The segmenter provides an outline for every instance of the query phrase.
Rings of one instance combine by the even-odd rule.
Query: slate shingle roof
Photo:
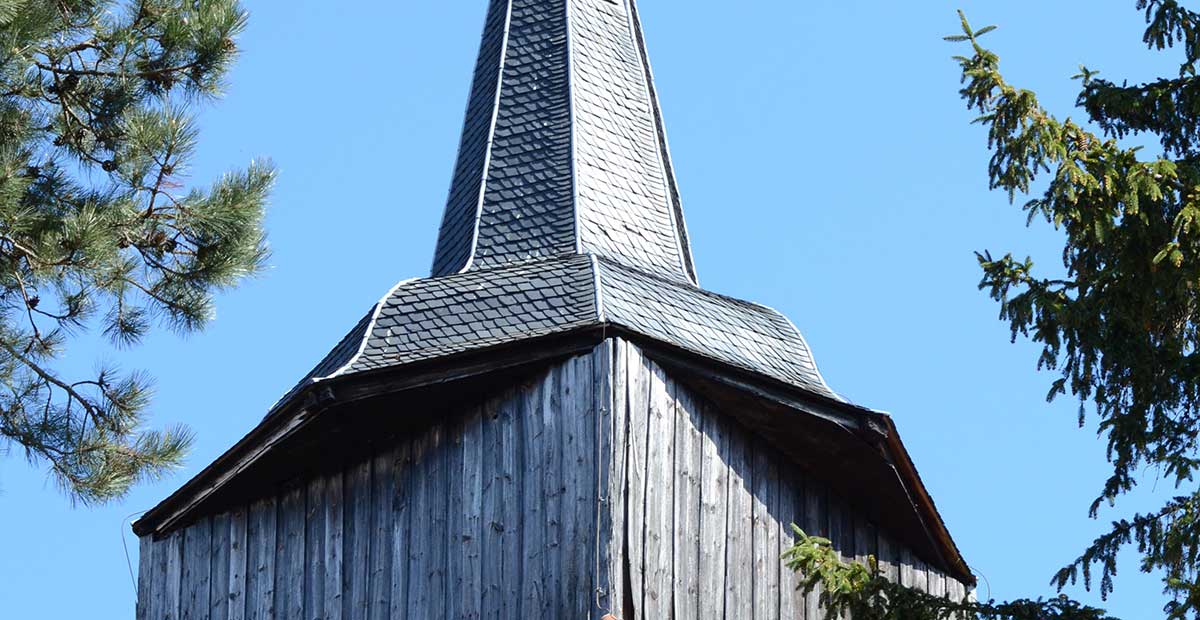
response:
[[[621,0],[491,0],[470,98],[456,169],[433,263],[433,276],[570,252],[591,253],[665,276],[696,283],[691,256],[642,38],[632,3]]]
[[[388,368],[599,325],[611,325],[826,396],[837,397],[822,380],[805,341],[790,321],[772,309],[703,291],[697,285],[680,204],[634,0],[491,0],[454,175],[430,278],[398,284],[280,404],[308,384],[345,375]]]

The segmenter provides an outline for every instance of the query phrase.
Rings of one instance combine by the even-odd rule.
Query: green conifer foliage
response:
[[[71,351],[72,335],[95,328],[119,345],[134,345],[157,323],[185,332],[201,329],[212,314],[213,294],[262,270],[267,253],[262,226],[264,208],[275,172],[261,162],[227,174],[206,188],[187,186],[187,165],[196,148],[197,133],[189,112],[220,95],[223,78],[237,54],[236,38],[246,24],[246,13],[236,0],[0,0],[0,442],[22,451],[35,464],[45,464],[70,497],[83,503],[101,502],[122,496],[136,482],[160,475],[178,464],[191,439],[186,429],[146,430],[143,423],[150,397],[148,377],[105,369],[85,377],[65,376],[55,367]]]

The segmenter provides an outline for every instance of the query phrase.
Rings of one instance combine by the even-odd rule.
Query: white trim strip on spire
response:
[[[504,75],[510,38],[513,0],[507,0],[505,22],[498,66],[498,73],[493,108],[488,132],[478,198],[475,216],[472,226],[472,235],[471,246],[464,266],[456,273],[464,273],[473,267],[477,251],[483,210],[484,206],[492,156],[492,152],[504,80]]]

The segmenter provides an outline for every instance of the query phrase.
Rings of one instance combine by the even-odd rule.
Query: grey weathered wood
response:
[[[446,492],[448,484],[447,470],[449,466],[450,447],[448,441],[446,428],[440,425],[434,428],[432,450],[429,455],[426,481],[429,485],[426,496],[426,507],[429,511],[430,571],[427,584],[429,612],[425,617],[429,620],[441,620],[447,617],[444,603],[448,587],[447,580],[447,547],[445,543],[449,533]]]
[[[201,519],[184,530],[184,544],[182,594],[180,617],[184,620],[209,620],[211,607],[209,597],[210,593],[211,563],[211,518]]]
[[[139,537],[137,598],[135,612],[137,620],[150,620],[150,603],[152,595],[154,570],[154,543],[151,535]]]
[[[681,619],[700,618],[700,550],[701,542],[700,521],[701,509],[702,430],[703,422],[700,407],[685,387],[675,384],[675,445],[673,518],[674,522],[674,591],[673,596],[674,616]]]
[[[565,617],[570,615],[563,606],[564,598],[563,559],[561,550],[564,546],[563,531],[563,497],[565,493],[562,462],[563,431],[561,386],[563,378],[563,367],[558,365],[543,381],[542,420],[542,434],[539,444],[542,460],[541,474],[543,479],[544,504],[543,508],[544,550],[540,577],[544,590],[542,617]]]
[[[576,356],[564,364],[563,401],[563,460],[565,491],[563,516],[565,545],[559,549],[567,565],[565,591],[567,608],[574,618],[588,618],[595,599],[593,577],[595,570],[597,489],[595,416],[592,408],[594,384],[591,355]]]
[[[500,497],[504,499],[501,515],[504,526],[500,539],[503,610],[504,617],[522,617],[522,588],[525,574],[522,562],[523,536],[527,526],[522,507],[524,502],[521,475],[524,458],[523,424],[529,415],[525,402],[516,392],[506,394],[504,403],[500,410],[499,429],[501,449]]]
[[[888,535],[881,530],[878,536],[878,558],[881,573],[887,578],[894,582],[899,582],[899,561],[898,552],[895,544]]]
[[[166,568],[167,564],[167,540],[156,540],[151,543],[151,561],[153,568],[153,572],[151,580],[151,598],[148,605],[148,611],[150,618],[155,619],[164,618],[165,609],[167,574]]]
[[[755,620],[776,620],[779,616],[780,583],[779,524],[777,513],[778,480],[777,459],[764,440],[758,439],[753,445],[753,496],[752,500],[753,520],[753,595]]]
[[[480,620],[483,611],[482,568],[482,551],[483,529],[482,515],[483,487],[483,429],[484,421],[482,411],[476,408],[465,422],[462,441],[462,465],[461,486],[463,513],[459,538],[462,559],[461,588],[461,619],[466,620]]]
[[[705,406],[703,410],[701,480],[700,503],[699,606],[704,612],[718,618],[726,617],[724,613],[727,548],[726,530],[729,494],[728,483],[728,462],[729,450],[728,427],[718,413]]]
[[[391,609],[390,605],[391,593],[393,506],[395,480],[394,471],[395,452],[391,449],[379,451],[376,455],[372,466],[371,517],[371,530],[369,548],[368,620],[388,620],[391,616]]]
[[[647,479],[645,538],[645,570],[644,617],[649,618],[666,618],[670,616],[674,583],[672,549],[674,541],[673,505],[675,418],[673,390],[661,369],[648,360],[640,371],[649,374],[650,389],[648,418]]]
[[[481,614],[484,619],[498,619],[503,617],[504,604],[503,547],[503,533],[507,526],[504,522],[503,443],[501,412],[501,402],[493,400],[484,405],[483,412],[484,421],[481,436],[483,446],[481,455],[483,480],[481,501],[482,529],[481,541],[482,549],[482,563],[480,572],[481,588]]]
[[[306,487],[299,487],[288,490],[282,497],[279,506],[279,526],[276,562],[275,609],[276,617],[280,620],[302,620],[304,615],[305,537],[306,524],[305,513]]]
[[[445,469],[446,486],[443,492],[447,503],[447,535],[444,540],[446,557],[446,596],[445,605],[447,618],[461,618],[463,608],[464,550],[462,535],[464,529],[463,480],[463,422],[460,418],[447,421]]]
[[[447,521],[446,478],[447,451],[444,444],[445,430],[441,426],[430,429],[419,441],[420,459],[414,461],[421,473],[414,485],[415,495],[412,510],[412,535],[410,539],[409,598],[410,617],[433,619],[445,617],[446,586],[445,582]]]
[[[435,459],[434,431],[430,430],[416,437],[412,445],[412,463],[413,473],[409,509],[409,546],[407,602],[407,612],[402,618],[424,618],[430,614],[429,580],[433,571],[430,552],[431,543],[430,513],[429,508],[430,476],[436,473],[430,470],[430,461]]]
[[[605,479],[601,531],[604,538],[602,566],[606,580],[602,585],[600,608],[594,616],[602,618],[606,613],[617,617],[623,613],[625,564],[625,462],[627,383],[622,351],[615,341],[608,339],[596,350],[597,360],[594,366],[598,388],[596,394],[597,410],[602,417],[607,413],[608,423],[601,425],[604,430],[601,442],[602,453],[607,459],[607,466],[601,466]]]
[[[823,486],[810,480],[805,486],[804,525],[803,529],[807,535],[829,537],[829,532],[827,503],[828,497]],[[805,606],[805,617],[809,620],[824,618],[823,612],[820,607],[820,588],[815,588],[806,595]]]
[[[323,504],[324,540],[324,582],[323,620],[339,620],[343,619],[344,601],[344,584],[343,573],[345,558],[345,476],[339,472],[326,477],[325,500]]]
[[[343,617],[347,620],[365,620],[368,614],[369,602],[369,587],[371,520],[371,479],[372,457],[365,457],[362,461],[355,464],[347,471],[345,478],[345,522],[343,560]]]
[[[648,448],[650,376],[645,370],[645,359],[634,346],[624,343],[623,349],[626,355],[626,369],[629,388],[628,405],[627,495],[627,542],[629,569],[630,595],[637,611],[636,620],[648,617],[644,612],[647,587],[647,560],[645,546],[648,500]]]
[[[898,557],[899,578],[899,582],[902,586],[909,587],[915,587],[914,564],[915,558],[911,551],[906,548],[901,547]]]
[[[305,490],[305,511],[304,515],[305,527],[304,561],[305,565],[303,605],[305,616],[308,620],[315,620],[324,617],[324,598],[326,582],[325,521],[326,484],[325,478],[318,476],[309,481]]]
[[[413,439],[407,439],[399,444],[394,453],[395,462],[393,466],[395,485],[392,490],[393,528],[389,539],[380,544],[390,544],[393,561],[391,579],[390,614],[392,618],[405,618],[408,611],[408,601],[410,573],[410,537],[412,528],[411,511],[413,487],[417,473],[413,461]]]
[[[929,582],[928,565],[922,560],[918,558],[914,561],[913,572],[913,578],[914,582],[913,587],[923,592],[929,592]]]
[[[525,448],[522,469],[522,480],[523,514],[526,525],[522,540],[522,563],[524,574],[521,596],[523,614],[527,617],[539,617],[547,597],[541,581],[545,540],[543,524],[545,499],[542,473],[543,461],[540,446],[543,440],[543,408],[544,392],[541,388],[542,376],[535,383],[525,386],[522,392],[523,408],[527,412],[523,424],[522,440]],[[490,525],[486,518],[484,522],[485,534]]]
[[[249,510],[247,536],[246,616],[247,620],[266,620],[274,618],[274,589],[277,525],[276,499],[271,497],[252,504]]]
[[[210,534],[210,555],[208,559],[210,567],[210,583],[207,595],[210,620],[227,620],[229,612],[229,582],[230,560],[229,530],[230,513],[225,512],[215,515],[212,519]]]
[[[229,551],[228,596],[228,620],[245,620],[247,612],[247,584],[248,562],[248,510],[244,507],[238,507],[229,514],[229,536],[228,541]]]
[[[889,538],[818,481],[804,478],[768,443],[669,378],[634,345],[619,341],[606,343],[535,378],[444,416],[450,423],[399,441],[338,472],[305,480],[296,491],[266,489],[251,509],[219,514],[157,542],[141,539],[137,618],[181,620],[381,620],[385,618],[586,617],[597,620],[607,613],[629,620],[656,618],[824,619],[816,609],[817,592],[806,598],[794,590],[800,578],[782,565],[782,553],[791,546],[790,524],[795,521],[811,534],[831,537],[845,558],[861,561],[874,554],[885,574],[938,596],[967,597],[966,588]]]
[[[779,552],[781,557],[780,580],[780,618],[785,619],[804,620],[806,611],[804,596],[797,573],[783,563],[782,557],[795,543],[796,538],[792,525],[801,526],[804,522],[803,508],[804,502],[804,481],[798,470],[784,463],[781,467],[777,508],[780,526]]]
[[[165,540],[166,562],[166,582],[164,594],[164,606],[162,616],[163,620],[175,620],[179,618],[182,604],[183,586],[184,532],[176,531]]]
[[[752,499],[753,482],[752,457],[747,433],[740,427],[733,427],[730,436],[730,451],[729,510],[727,532],[727,550],[726,617],[753,618],[753,522]]]

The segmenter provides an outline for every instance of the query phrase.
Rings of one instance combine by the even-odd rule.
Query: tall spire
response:
[[[581,253],[592,254],[665,278],[695,284],[696,278],[637,11],[635,0],[491,0],[450,194],[434,259],[434,277],[539,257]]]

